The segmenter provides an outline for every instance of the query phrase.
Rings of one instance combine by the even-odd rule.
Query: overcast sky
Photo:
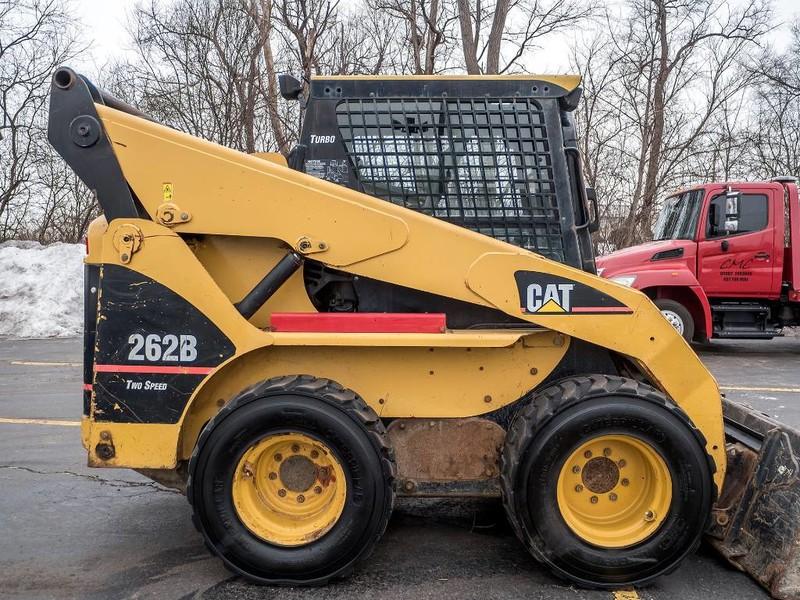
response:
[[[74,0],[82,24],[85,41],[91,43],[91,51],[74,66],[88,75],[95,75],[108,61],[118,58],[131,51],[130,44],[125,28],[126,17],[139,0]],[[547,52],[539,52],[543,57],[532,56],[530,68],[540,72],[556,72],[568,69],[567,53],[567,40],[563,36],[559,39],[549,39]],[[778,19],[787,23],[800,15],[800,3],[796,0],[774,0],[774,5]],[[785,46],[789,38],[789,25],[785,25],[770,38],[772,43],[781,48]],[[343,5],[347,4],[349,0],[344,0]]]

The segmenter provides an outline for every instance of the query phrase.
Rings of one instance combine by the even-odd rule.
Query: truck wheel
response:
[[[625,378],[596,375],[567,379],[542,391],[514,419],[503,451],[501,480],[506,512],[518,537],[535,557],[558,575],[586,587],[612,588],[643,583],[674,569],[684,557],[698,546],[709,518],[715,490],[713,482],[714,463],[706,453],[704,438],[680,409],[653,388]]]
[[[683,305],[676,301],[669,299],[657,299],[653,302],[659,309],[662,314],[687,342],[691,342],[694,336],[694,322],[690,313]]]
[[[305,375],[274,378],[246,390],[222,409],[204,428],[190,461],[187,496],[194,509],[193,521],[209,547],[230,569],[256,583],[286,585],[322,584],[334,577],[349,575],[355,563],[369,554],[386,528],[394,500],[393,483],[396,469],[382,422],[357,394],[327,380]]]

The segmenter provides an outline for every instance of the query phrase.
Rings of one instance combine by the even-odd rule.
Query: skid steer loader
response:
[[[48,140],[95,194],[103,213],[89,228],[87,245],[83,440],[91,467],[129,467],[186,492],[198,531],[229,568],[257,583],[318,584],[349,574],[371,551],[385,530],[397,495],[429,497],[501,497],[511,525],[531,554],[558,575],[582,585],[608,588],[645,582],[676,567],[697,545],[709,525],[726,476],[726,446],[721,400],[716,381],[645,295],[593,275],[591,193],[584,188],[571,113],[580,96],[578,76],[355,78],[316,78],[307,90],[289,77],[280,81],[284,96],[303,99],[305,116],[302,138],[288,162],[278,155],[248,155],[172,130],[105,93],[67,67],[53,74]]]

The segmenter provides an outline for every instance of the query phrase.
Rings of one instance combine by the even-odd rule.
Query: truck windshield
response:
[[[694,190],[670,197],[666,201],[654,227],[654,240],[679,239],[694,239],[698,221],[703,194],[702,190]]]

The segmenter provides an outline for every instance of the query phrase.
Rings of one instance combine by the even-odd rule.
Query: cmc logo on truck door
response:
[[[530,271],[516,271],[515,277],[520,297],[521,310],[523,314],[561,315],[566,314],[626,314],[632,312],[630,308],[614,298],[588,285],[565,278],[549,274]]]

